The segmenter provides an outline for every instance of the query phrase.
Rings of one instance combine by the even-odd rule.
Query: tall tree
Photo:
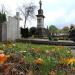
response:
[[[62,33],[66,34],[69,33],[70,28],[67,26],[65,26],[64,28],[63,26]]]
[[[53,34],[57,33],[58,28],[54,25],[50,25],[52,26],[49,26],[49,32]]]
[[[75,28],[73,28],[73,29],[69,31],[69,36],[70,40],[71,40],[75,42]]]
[[[73,24],[70,25],[69,35],[69,39],[75,42],[75,25]]]
[[[70,30],[74,29],[75,27],[75,25],[71,24],[70,26]]]
[[[2,23],[6,21],[6,14],[5,13],[1,13],[0,11],[0,23]]]
[[[27,19],[29,21],[35,17],[35,10],[36,6],[32,3],[28,4],[23,4],[20,8],[19,6],[19,11],[20,11],[24,19],[24,29],[26,26]]]

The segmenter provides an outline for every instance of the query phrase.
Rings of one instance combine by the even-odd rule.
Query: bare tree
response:
[[[4,4],[1,4],[1,8],[0,11],[3,15],[3,13],[8,13],[8,11],[6,9]]]
[[[11,12],[10,8],[7,7],[3,4],[1,4],[0,7],[0,13],[3,14],[4,14],[5,12],[7,19],[10,14],[11,16],[11,14],[10,10]]]
[[[35,16],[35,12],[36,6],[32,3],[28,4],[23,4],[20,8],[19,6],[19,11],[20,11],[24,19],[24,29],[26,26],[27,19],[28,21],[34,18]]]

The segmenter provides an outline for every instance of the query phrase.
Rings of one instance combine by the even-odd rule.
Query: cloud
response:
[[[75,0],[42,0],[42,7],[44,11],[44,14],[46,18],[45,19],[45,28],[47,25],[54,24],[58,27],[62,27],[66,25],[67,24],[69,24],[74,23],[75,25]],[[5,4],[6,8],[10,9],[13,11],[9,11],[14,15],[15,15],[16,9],[18,6],[25,2],[27,3],[31,1],[34,2],[39,8],[39,0],[13,0],[13,3],[12,0],[0,0],[0,4]],[[36,26],[36,22],[34,21],[33,20],[32,26]],[[29,26],[31,26],[30,24]]]
[[[58,10],[54,12],[55,11],[49,12],[45,12],[46,18],[45,17],[46,21],[45,19],[46,24],[48,23],[46,22],[53,23],[60,19],[60,18],[64,18],[65,17],[65,13],[66,13],[64,9],[62,8],[60,9],[58,9]]]

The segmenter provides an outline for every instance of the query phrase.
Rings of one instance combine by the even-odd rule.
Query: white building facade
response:
[[[19,11],[18,13],[17,11],[16,16],[12,17],[10,16],[8,17],[8,21],[2,24],[1,35],[1,41],[6,41],[10,40],[15,41],[16,39],[20,39],[21,38],[20,29],[20,24],[19,23],[21,19],[19,17]]]

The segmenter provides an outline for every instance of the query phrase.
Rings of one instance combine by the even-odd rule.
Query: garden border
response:
[[[39,40],[35,39],[19,39],[15,41],[19,42],[26,43],[39,44],[51,45],[55,45],[59,46],[57,45],[66,46],[75,46],[75,42],[65,42],[53,41],[45,40],[39,39],[41,40],[37,39]]]

